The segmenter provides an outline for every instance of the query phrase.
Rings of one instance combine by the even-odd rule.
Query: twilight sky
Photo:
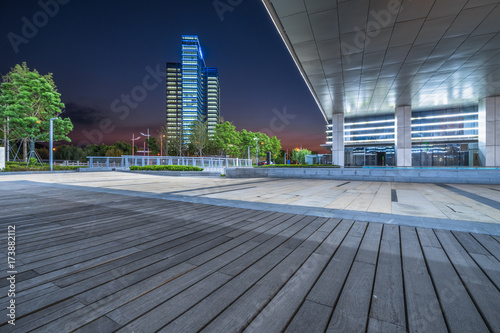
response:
[[[207,66],[218,67],[221,85],[221,113],[225,120],[230,121],[240,130],[262,131],[280,138],[283,148],[301,147],[326,152],[320,145],[325,142],[325,122],[308,89],[261,2],[256,0],[190,0],[99,1],[95,0],[2,0],[0,6],[0,74],[5,74],[16,64],[25,61],[31,69],[35,68],[42,74],[53,72],[55,82],[66,106],[65,114],[72,119],[75,129],[70,135],[75,145],[111,143],[117,140],[130,142],[133,133],[145,132],[148,127],[153,134],[165,123],[166,85],[164,73],[166,62],[181,62],[181,34],[191,34],[199,36]],[[230,10],[218,13],[213,3],[226,4]]]

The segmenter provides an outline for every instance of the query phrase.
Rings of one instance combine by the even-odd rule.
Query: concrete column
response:
[[[412,167],[412,153],[411,130],[411,106],[397,106],[395,113],[395,134],[396,166],[401,167]]]
[[[332,116],[332,164],[341,166],[342,168],[344,165],[344,159],[345,155],[344,150],[344,113],[333,113]]]
[[[496,97],[488,97],[480,100],[478,107],[478,137],[479,159],[480,166],[495,167],[500,167],[500,96]]]
[[[5,147],[0,147],[0,170],[3,170],[5,167]]]

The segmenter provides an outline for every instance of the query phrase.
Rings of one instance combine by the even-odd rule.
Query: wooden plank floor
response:
[[[4,292],[0,294],[1,332],[333,332],[500,332],[500,238],[495,236],[281,213],[109,194],[90,190],[63,189],[23,182],[3,182],[0,197],[0,226],[3,231],[0,254],[2,265],[0,284]],[[6,309],[8,305],[7,256],[6,234],[8,225],[16,225],[16,314],[15,327],[7,323]]]

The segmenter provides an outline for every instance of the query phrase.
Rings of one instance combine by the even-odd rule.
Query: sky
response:
[[[26,62],[29,68],[38,70],[41,74],[52,73],[66,108],[63,115],[71,118],[75,127],[70,136],[74,145],[83,146],[90,144],[111,144],[117,140],[131,142],[132,134],[139,135],[149,129],[154,135],[166,122],[166,91],[165,70],[166,62],[181,62],[181,35],[198,35],[207,67],[218,67],[221,90],[221,114],[225,120],[233,123],[238,130],[260,131],[279,138],[284,149],[300,147],[315,151],[326,152],[320,145],[326,142],[326,123],[306,85],[261,1],[255,0],[144,0],[140,1],[122,0],[97,1],[93,0],[2,0],[0,6],[0,74],[5,75],[17,64]]]

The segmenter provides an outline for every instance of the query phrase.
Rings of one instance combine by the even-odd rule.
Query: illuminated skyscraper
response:
[[[207,122],[207,126],[209,134],[213,133],[220,115],[220,93],[219,80],[217,68],[211,67],[206,67],[198,36],[186,35],[182,37],[182,58],[181,63],[167,63],[167,134],[170,139],[181,136],[183,144],[189,142],[190,131],[192,124],[198,121],[203,122]]]
[[[211,67],[206,69],[207,75],[206,74],[207,80],[207,117],[206,121],[208,122],[207,126],[208,134],[212,136],[215,130],[215,126],[219,123],[220,115],[220,90],[218,73],[217,68]]]

